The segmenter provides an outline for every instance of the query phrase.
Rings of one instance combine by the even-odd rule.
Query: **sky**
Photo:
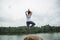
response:
[[[15,25],[15,27],[20,26],[26,26],[26,18],[25,11],[29,9],[32,11],[32,21],[36,23],[35,27],[36,26],[41,26],[49,24],[49,25],[56,26],[60,26],[60,0],[0,0],[0,26],[2,26],[3,28],[3,26],[7,27],[10,26],[14,27]]]

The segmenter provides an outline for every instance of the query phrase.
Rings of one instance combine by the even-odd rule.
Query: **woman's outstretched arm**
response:
[[[25,14],[27,15],[28,10],[27,12],[26,10]]]

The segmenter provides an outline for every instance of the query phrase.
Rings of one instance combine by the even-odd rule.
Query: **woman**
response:
[[[32,13],[28,8],[28,11],[25,12],[27,20],[26,25],[27,23],[27,29],[28,33],[32,32],[30,31],[30,27],[33,27],[35,24],[35,23],[31,21],[31,17]],[[31,26],[30,25],[31,23]]]

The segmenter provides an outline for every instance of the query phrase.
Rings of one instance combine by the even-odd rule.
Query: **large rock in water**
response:
[[[44,40],[42,38],[37,36],[32,35],[28,35],[23,39],[26,40]]]

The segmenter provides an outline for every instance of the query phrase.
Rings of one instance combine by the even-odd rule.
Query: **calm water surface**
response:
[[[38,36],[44,39],[45,40],[60,40],[60,33],[41,33],[37,34],[32,34]],[[27,35],[0,35],[0,40],[24,40],[24,37]]]

